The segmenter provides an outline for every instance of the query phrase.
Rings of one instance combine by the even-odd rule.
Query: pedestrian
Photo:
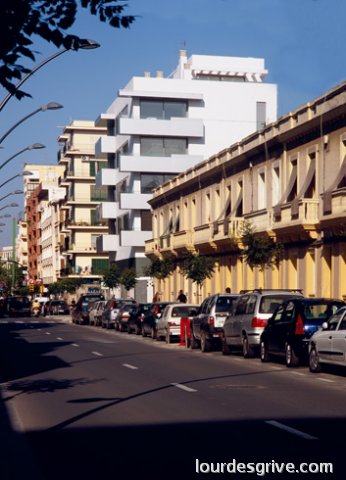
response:
[[[185,294],[184,295],[183,290],[180,290],[178,295],[177,300],[178,301],[182,303],[186,303],[187,302],[187,298]]]
[[[159,292],[156,292],[153,298],[152,302],[155,303],[160,302],[160,297]]]

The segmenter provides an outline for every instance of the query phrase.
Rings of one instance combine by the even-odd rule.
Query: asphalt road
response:
[[[346,372],[333,370],[316,375],[309,373],[307,368],[288,369],[281,362],[262,364],[259,359],[243,359],[240,355],[222,356],[220,352],[203,353],[129,334],[70,324],[68,317],[57,319],[0,319],[0,361],[2,408],[0,424],[7,441],[0,454],[3,467],[1,480],[17,479],[54,480],[79,479],[186,478],[215,477],[216,473],[196,473],[196,465],[203,463],[202,470],[212,463],[249,462],[314,462],[333,462],[334,474],[289,474],[227,473],[219,475],[234,478],[346,478],[343,441],[346,424]]]

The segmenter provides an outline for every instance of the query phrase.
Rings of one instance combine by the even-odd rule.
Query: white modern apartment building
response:
[[[161,71],[152,76],[146,72],[143,77],[133,77],[125,87],[118,92],[118,96],[105,113],[97,119],[96,125],[107,127],[107,135],[100,138],[96,145],[96,155],[108,159],[108,168],[102,169],[96,177],[96,185],[109,187],[109,201],[101,203],[97,210],[98,217],[109,221],[109,233],[98,238],[97,245],[98,252],[109,252],[110,260],[118,262],[120,267],[135,266],[138,272],[145,263],[144,242],[151,237],[151,214],[148,202],[153,189],[171,177],[188,169],[253,132],[276,120],[277,116],[277,85],[263,83],[267,72],[263,59],[196,55],[187,58],[185,51],[181,51],[178,66],[172,74],[165,78]]]

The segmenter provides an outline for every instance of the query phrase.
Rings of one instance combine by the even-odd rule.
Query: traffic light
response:
[[[29,284],[29,290],[30,292],[34,292],[35,287],[34,284]]]

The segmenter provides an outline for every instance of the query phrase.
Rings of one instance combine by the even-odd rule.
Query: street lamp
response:
[[[29,151],[35,149],[40,149],[45,148],[45,145],[39,143],[35,143],[23,149],[15,154],[5,161],[4,163],[0,165],[0,170],[13,159],[21,154],[26,151]]]
[[[21,173],[19,173],[8,179],[0,185],[0,188],[14,179],[21,176],[26,176],[33,175],[33,172],[25,170]]]
[[[1,208],[0,207],[0,211],[6,209],[4,208],[12,207],[16,207],[20,206],[16,203],[10,203],[12,204],[8,204]]]
[[[0,198],[0,201],[4,200],[6,198],[11,195],[23,194],[24,192],[21,190],[16,190],[13,192],[11,192],[4,196]]]
[[[40,63],[25,75],[14,87],[14,91],[9,93],[3,100],[0,105],[0,112],[6,104],[10,99],[18,90],[25,81],[37,71],[49,62],[54,59],[66,52],[70,50],[88,49],[92,49],[99,48],[100,44],[92,40],[86,39],[75,39],[70,47],[63,49],[52,55]]]
[[[56,102],[50,102],[47,104],[43,105],[34,111],[23,118],[11,127],[0,139],[0,145],[8,135],[18,126],[26,120],[33,116],[34,115],[39,112],[44,112],[48,110],[54,110],[59,109],[64,107],[60,104]]]

